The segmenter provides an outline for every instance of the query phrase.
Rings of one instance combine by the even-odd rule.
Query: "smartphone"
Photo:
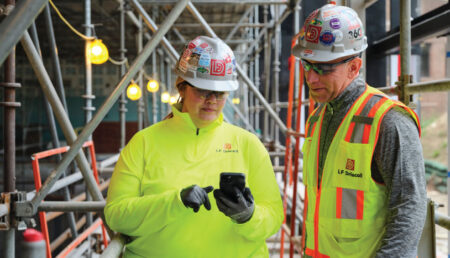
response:
[[[246,174],[242,173],[222,172],[220,175],[220,189],[228,196],[234,199],[234,200],[238,200],[236,194],[234,190],[235,187],[241,191],[242,192],[244,191],[245,185],[245,175]]]

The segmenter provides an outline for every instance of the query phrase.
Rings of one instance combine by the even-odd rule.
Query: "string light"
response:
[[[129,85],[127,89],[127,96],[130,100],[134,101],[140,99],[142,95],[142,92],[140,88],[136,83],[133,83]]]
[[[161,101],[164,103],[168,103],[170,100],[170,96],[169,92],[166,91],[162,93],[161,96]]]
[[[88,49],[87,53],[88,57],[93,64],[102,64],[108,60],[109,56],[108,50],[101,40],[97,39],[95,39],[88,44]]]
[[[151,80],[149,80],[147,84],[147,89],[148,91],[153,93],[158,91],[159,87],[159,85],[158,81],[157,81],[153,79]]]

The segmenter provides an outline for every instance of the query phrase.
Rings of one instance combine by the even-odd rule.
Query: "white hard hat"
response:
[[[181,56],[176,64],[175,73],[194,86],[202,89],[216,91],[235,91],[238,87],[236,68],[236,62],[234,54],[230,47],[221,40],[217,38],[212,38],[204,36],[199,36],[188,43],[185,47]]]
[[[358,54],[364,51],[367,47],[367,39],[365,35],[363,25],[356,12],[351,8],[343,6],[337,6],[333,4],[327,4],[311,13],[306,20],[299,35],[298,43],[294,47],[292,51],[294,55],[301,58],[319,62],[328,62],[339,58]]]

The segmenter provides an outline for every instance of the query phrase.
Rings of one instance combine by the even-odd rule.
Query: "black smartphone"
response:
[[[234,200],[238,200],[235,192],[233,188],[235,187],[241,191],[242,192],[244,191],[245,185],[245,175],[246,174],[242,173],[222,172],[220,175],[220,190],[222,191],[228,196],[234,199]]]

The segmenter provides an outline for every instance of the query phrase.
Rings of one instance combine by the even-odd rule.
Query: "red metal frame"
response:
[[[38,192],[42,185],[39,164],[39,160],[51,156],[67,152],[71,148],[69,146],[62,147],[36,153],[32,155],[32,161],[33,173],[35,184],[36,192]],[[95,223],[93,224],[79,236],[57,256],[60,257],[64,257],[77,246],[96,228],[101,225],[102,229],[103,239],[103,243],[106,249],[108,243],[106,229],[101,219],[97,219]],[[47,258],[51,258],[52,256],[50,246],[50,241],[46,217],[46,212],[39,212],[39,217],[41,226],[41,230],[44,236],[46,244],[46,250]],[[88,141],[83,144],[84,148],[88,147],[90,153],[93,173],[96,180],[97,184],[99,184],[97,168],[96,161],[95,150],[93,141]]]

